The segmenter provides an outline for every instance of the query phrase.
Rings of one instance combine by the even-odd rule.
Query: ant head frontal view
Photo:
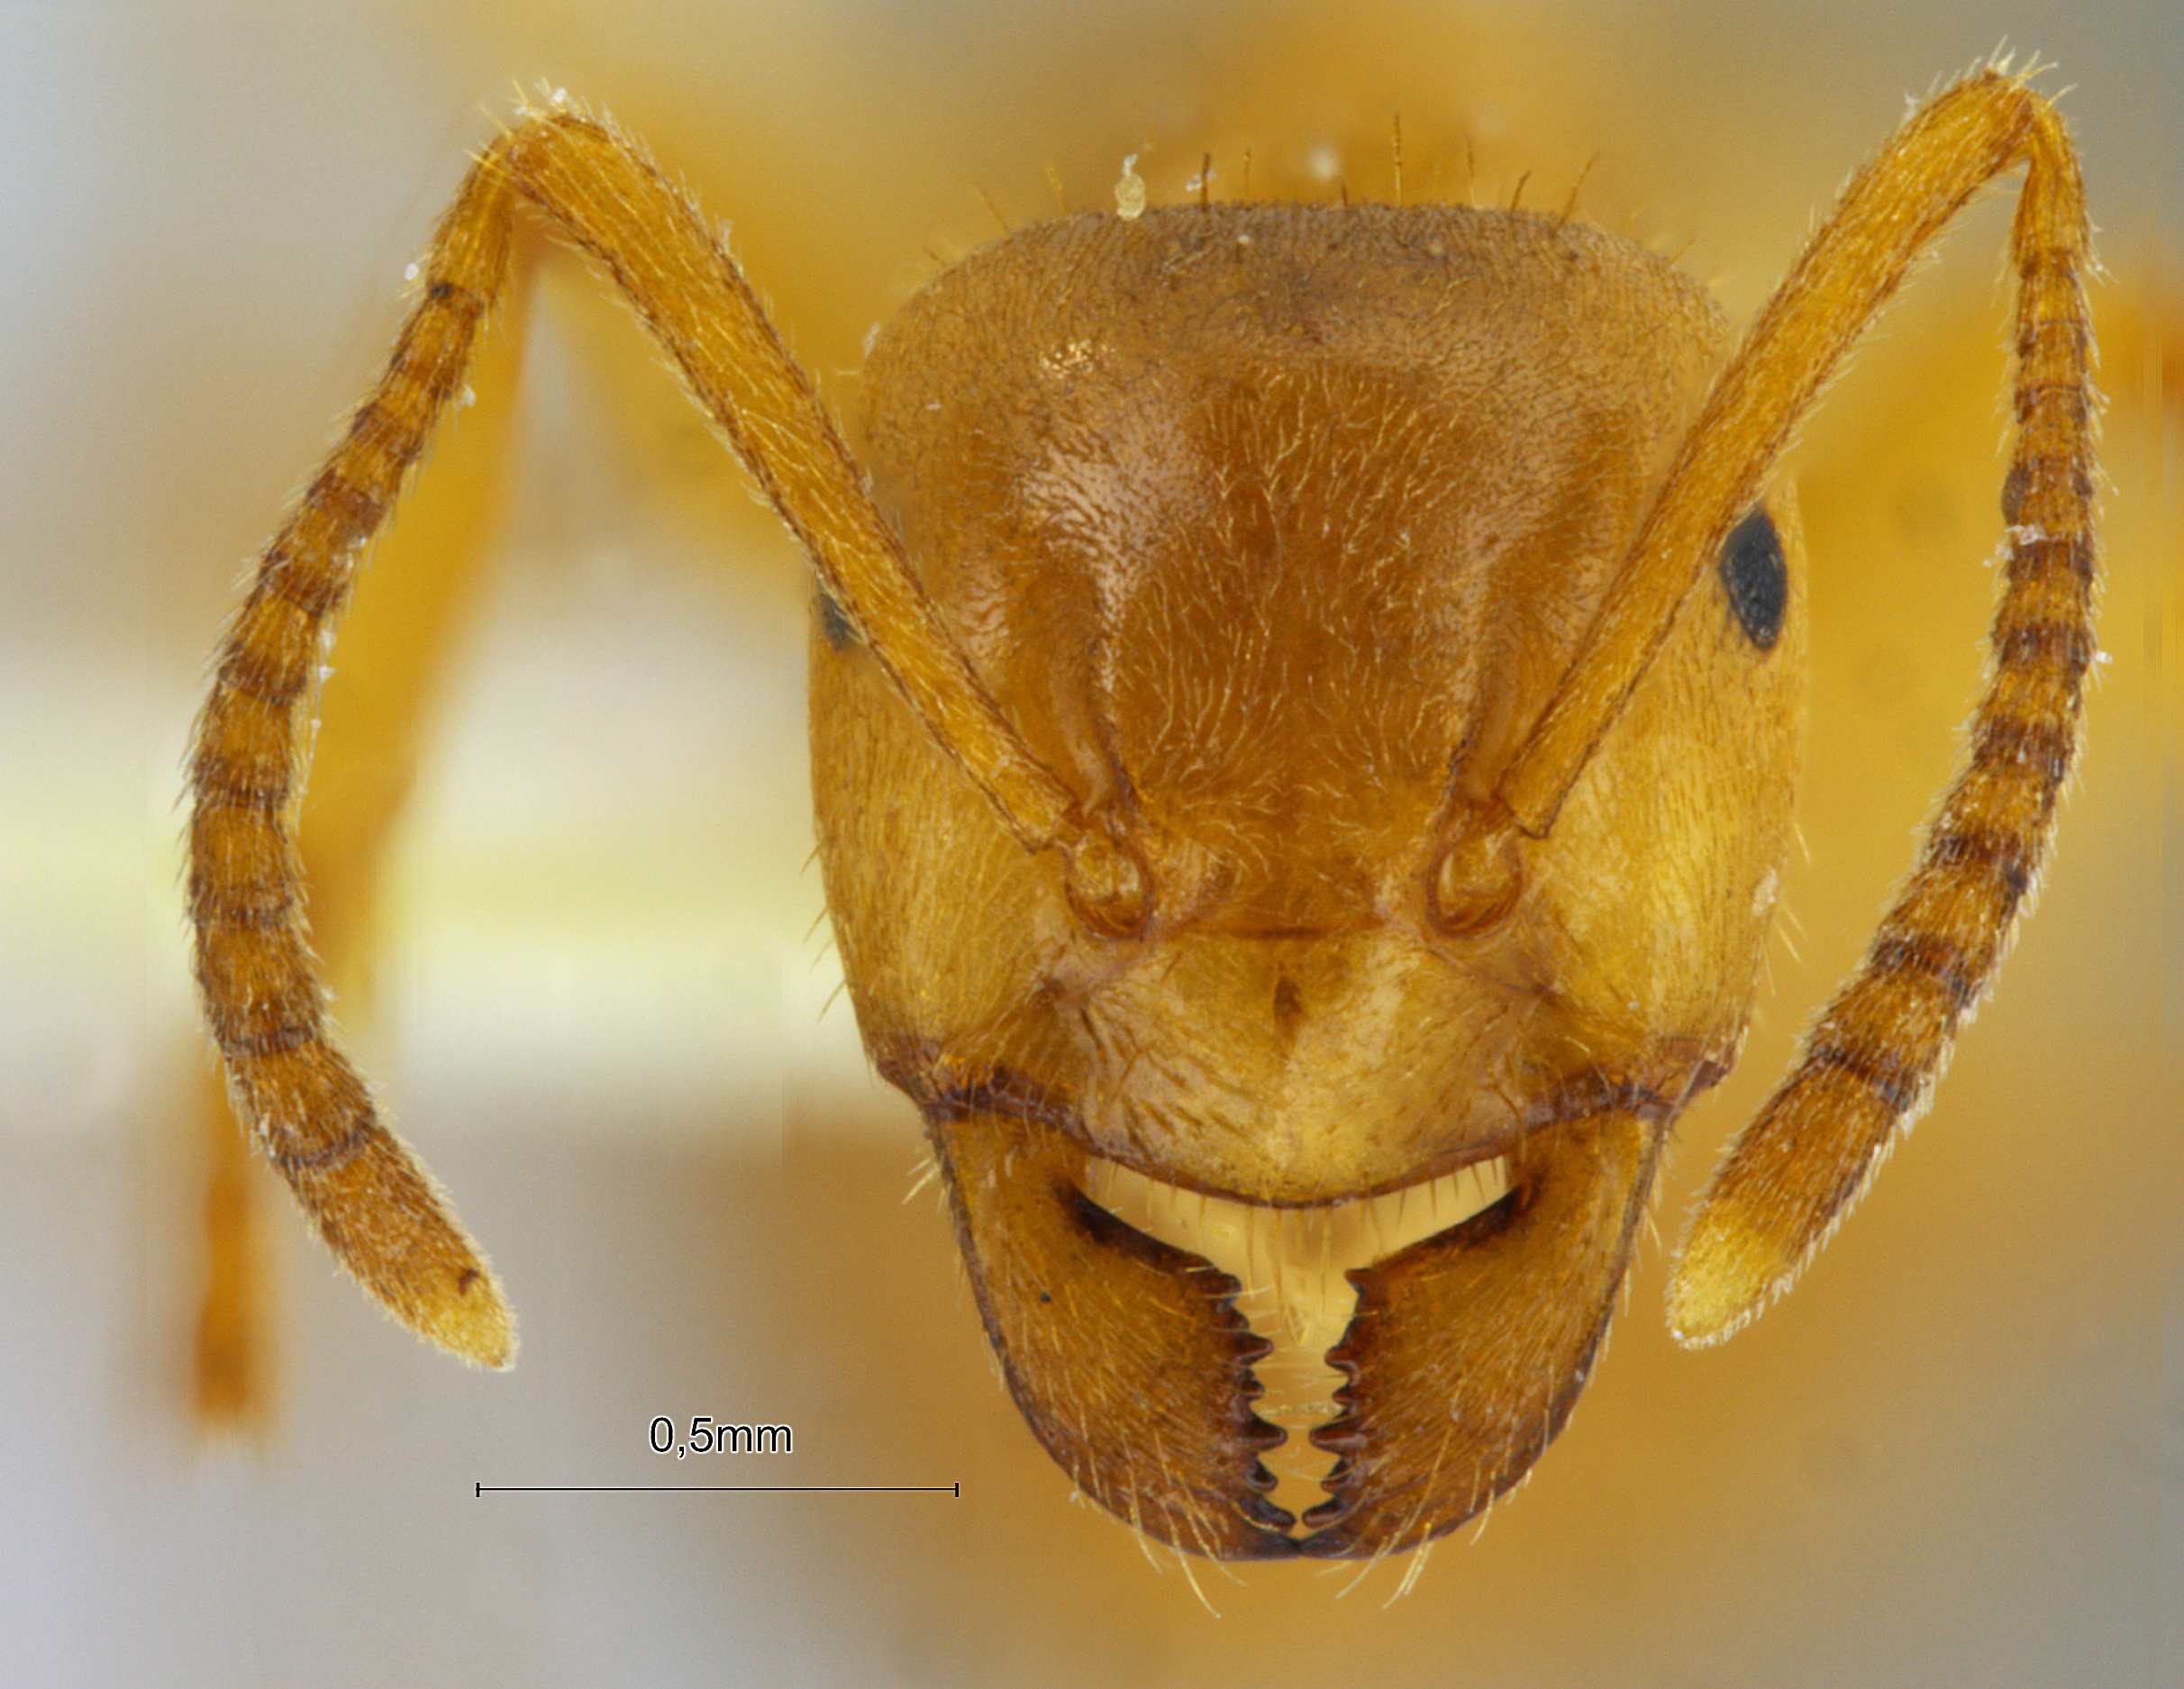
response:
[[[2094,420],[2084,194],[2063,125],[2025,78],[1996,63],[1937,94],[1855,178],[1746,334],[1670,262],[1570,213],[1447,204],[1199,202],[1067,215],[1017,230],[935,277],[871,343],[854,452],[714,229],[629,136],[560,102],[526,112],[479,156],[421,264],[420,294],[384,375],[270,543],[223,643],[192,753],[189,894],[198,977],[239,1116],[345,1267],[405,1324],[471,1363],[508,1365],[514,1323],[491,1267],[334,1041],[307,932],[296,839],[314,688],[359,559],[453,396],[507,278],[518,210],[539,215],[620,288],[788,527],[815,571],[809,692],[814,804],[828,904],[866,1050],[920,1111],[987,1331],[1025,1421],[1083,1492],[1153,1538],[1219,1558],[1370,1557],[1425,1544],[1518,1484],[1563,1424],[1597,1357],[1677,1115],[1734,1065],[1749,1019],[1790,827],[1803,696],[1806,558],[1780,453],[1860,335],[1960,206],[1998,173],[2025,168],[2015,226],[2015,436],[2001,498],[2006,581],[1969,749],[1859,970],[1813,1023],[1796,1067],[1725,1157],[1681,1240],[1668,1313],[1682,1342],[1720,1341],[1790,1287],[1925,1103],[1960,1024],[1986,991],[2044,859],[2094,649]],[[1269,1341],[1239,1311],[1242,1278],[1113,1194],[1118,1183],[1317,1234],[1324,1271],[1360,1212],[1461,1172],[1492,1179],[1491,1202],[1414,1237],[1346,1244],[1356,1306],[1325,1359],[1340,1375],[1297,1425],[1333,1461],[1311,1505],[1281,1506],[1263,1457],[1289,1433],[1260,1412]]]

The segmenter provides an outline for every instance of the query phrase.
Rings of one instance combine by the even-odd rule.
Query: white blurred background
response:
[[[2184,931],[2164,849],[2177,810],[2181,37],[2160,4],[1721,5],[47,5],[0,2],[0,1684],[1248,1683],[1730,1684],[2171,1683],[2181,1654],[2175,987]],[[907,1188],[913,1110],[867,1078],[822,933],[803,764],[801,568],[620,311],[564,256],[541,266],[506,430],[506,501],[443,663],[388,869],[370,991],[343,1000],[369,1067],[498,1262],[525,1323],[523,1364],[506,1378],[466,1375],[379,1320],[277,1205],[276,1411],[258,1437],[203,1448],[191,1434],[187,1379],[206,1084],[177,898],[179,761],[205,658],[242,568],[381,358],[400,315],[402,272],[516,79],[567,86],[641,132],[718,218],[845,411],[864,330],[1004,213],[1105,204],[1124,152],[1170,198],[1199,164],[1315,195],[1314,151],[1331,147],[1354,195],[1385,195],[1388,118],[1403,114],[1412,190],[1461,195],[1468,136],[1482,194],[1558,203],[1590,156],[1587,213],[1675,251],[1742,317],[1761,303],[1816,211],[1920,90],[2007,37],[2059,60],[2103,236],[2112,571],[2092,747],[2041,910],[1917,1136],[1796,1298],[1723,1352],[1680,1357],[1661,1330],[1656,1250],[1588,1403],[1520,1500],[1442,1547],[1412,1598],[1288,1566],[1207,1582],[1220,1621],[1068,1489],[992,1382],[945,1223]],[[1783,1063],[1793,1030],[1854,956],[1955,753],[1991,589],[2007,195],[1972,213],[1809,431],[1796,459],[1815,570],[1814,708],[1790,931],[1741,1072],[1685,1122],[1661,1210],[1664,1230]],[[646,1451],[654,1412],[793,1422],[796,1455],[696,1473]],[[954,1483],[963,1496],[473,1495],[472,1484],[678,1483]],[[365,583],[439,566],[396,538]]]

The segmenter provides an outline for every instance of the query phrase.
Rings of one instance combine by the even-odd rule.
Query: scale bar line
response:
[[[491,1493],[749,1493],[793,1494],[853,1493],[939,1494],[960,1497],[960,1482],[945,1485],[487,1485],[474,1483],[475,1498]]]

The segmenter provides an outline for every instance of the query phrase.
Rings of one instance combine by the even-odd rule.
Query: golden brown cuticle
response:
[[[1958,1029],[1986,993],[2042,873],[2097,649],[2096,423],[2086,204],[2070,138],[2048,99],[1996,64],[1926,100],[1847,188],[1746,334],[1673,263],[1565,208],[1222,199],[1206,164],[1185,204],[1148,204],[1133,169],[1120,205],[1019,226],[937,275],[870,342],[857,427],[842,430],[713,225],[629,134],[562,100],[523,112],[482,150],[434,232],[412,311],[379,381],[266,548],[219,650],[191,749],[188,895],[197,980],[236,1113],[341,1266],[406,1326],[475,1366],[514,1360],[514,1315],[486,1257],[336,1041],[308,924],[297,832],[318,681],[364,555],[469,377],[530,218],[581,250],[628,303],[795,538],[815,574],[809,647],[812,785],[825,893],[861,1038],[876,1069],[918,1103],[985,1329],[1024,1421],[1084,1494],[1153,1539],[1217,1558],[1364,1557],[1419,1548],[1523,1481],[1591,1378],[1679,1112],[1733,1066],[1749,1023],[1788,842],[1803,710],[1810,556],[1779,457],[1843,359],[1960,207],[1997,176],[2024,169],[2008,250],[2016,287],[2000,604],[1967,751],[1860,967],[1813,1023],[1796,1067],[1721,1162],[1677,1249],[1668,1318],[1688,1346],[1726,1339],[1791,1287],[1928,1099]],[[1273,1345],[1237,1309],[1252,1287],[1149,1217],[1190,1198],[1319,1230],[1330,1276],[1341,1231],[1357,1301],[1316,1403],[1264,1401]],[[1481,1208],[1376,1252],[1356,1238],[1370,1204],[1492,1171]],[[199,1348],[203,1398],[215,1409],[256,1389],[242,1302],[209,1311]],[[210,1206],[217,1271],[240,1286],[248,1253],[230,1165]],[[1287,1439],[1328,1457],[1310,1502],[1290,1507],[1263,1458]],[[1106,1194],[1133,1177],[1160,1194],[1126,1218]]]

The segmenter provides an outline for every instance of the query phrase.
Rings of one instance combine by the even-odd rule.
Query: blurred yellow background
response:
[[[2176,1033],[2180,920],[2164,845],[2178,812],[2179,440],[2184,435],[2184,193],[2175,20],[2162,5],[603,5],[54,7],[0,3],[0,363],[8,377],[0,497],[0,1684],[742,1683],[1575,1684],[2167,1684],[2183,1656]],[[866,1076],[818,914],[802,747],[803,579],[797,559],[621,312],[569,258],[539,267],[513,402],[507,347],[441,460],[505,440],[507,510],[432,478],[363,584],[378,640],[402,643],[402,575],[453,581],[469,605],[441,667],[369,968],[350,971],[357,1046],[505,1274],[527,1339],[512,1376],[466,1375],[373,1314],[276,1199],[278,1414],[260,1442],[203,1453],[190,1440],[187,1379],[209,1056],[195,1026],[177,891],[179,760],[205,662],[236,579],[394,333],[405,267],[516,78],[560,86],[615,113],[695,187],[845,412],[866,328],[1005,215],[1106,204],[1124,152],[1172,199],[1210,150],[1224,192],[1251,147],[1256,189],[1386,195],[1389,116],[1402,113],[1410,193],[1461,195],[1469,138],[1480,195],[1559,204],[1589,158],[1584,213],[1674,252],[1742,318],[1761,304],[1816,212],[1920,91],[2008,37],[2059,60],[2101,232],[2109,581],[2088,752],[2036,917],[1915,1139],[1796,1296],[1723,1351],[1682,1356],[1663,1331],[1655,1249],[1586,1404],[1521,1496],[1440,1547],[1415,1594],[1384,1610],[1399,1574],[1197,1568],[1220,1620],[1068,1488],[994,1383],[945,1222],[908,1187],[914,1111]],[[1794,457],[1814,568],[1812,720],[1786,931],[1741,1070],[1684,1121],[1659,1212],[1666,1231],[1785,1062],[1795,1029],[1857,954],[1960,746],[1994,585],[2007,194],[1971,213],[1839,386]],[[795,1456],[691,1467],[648,1453],[651,1417],[700,1413],[794,1424]],[[473,1494],[473,1484],[952,1483],[962,1495]],[[340,744],[348,648],[336,648],[324,751],[414,770],[385,745]],[[457,558],[419,541],[469,526],[498,537]]]

